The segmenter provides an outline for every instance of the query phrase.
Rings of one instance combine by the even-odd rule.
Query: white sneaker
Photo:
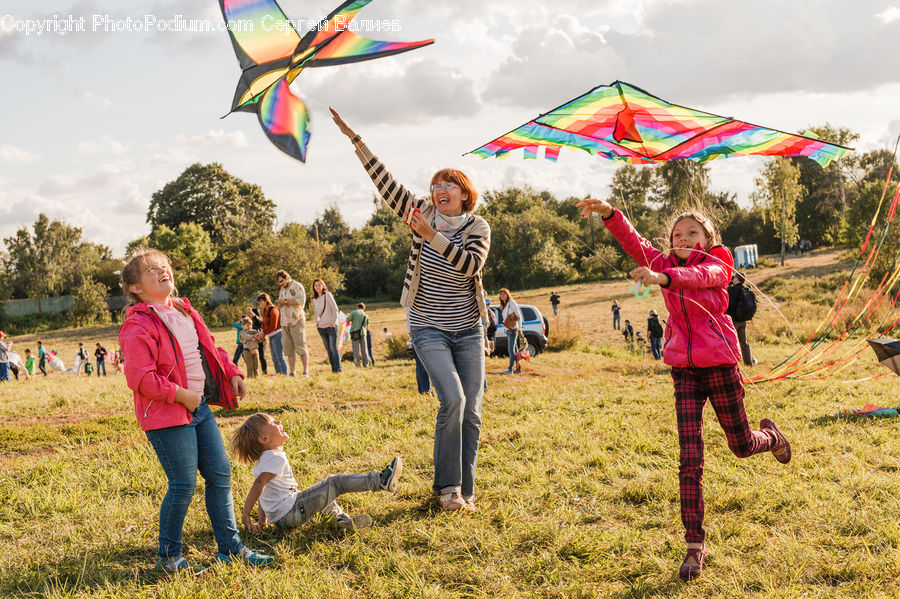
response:
[[[507,369],[498,374],[505,375],[510,375],[513,373],[512,369]]]
[[[752,366],[756,366],[758,364],[758,360],[756,358],[752,358],[751,363]]]
[[[463,508],[467,505],[465,501],[456,491],[451,493],[446,493],[439,495],[440,508],[446,511],[455,511]]]

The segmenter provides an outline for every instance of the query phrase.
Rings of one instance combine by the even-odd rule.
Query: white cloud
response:
[[[877,14],[878,18],[885,24],[891,23],[900,19],[900,9],[892,5],[880,13]]]
[[[94,92],[86,90],[77,90],[76,94],[79,101],[83,103],[98,106],[104,109],[108,109],[111,105],[111,101],[108,97],[104,97]]]
[[[189,147],[208,146],[212,146],[236,148],[243,148],[249,146],[248,138],[244,132],[239,130],[235,131],[226,131],[222,129],[215,129],[201,134],[191,135],[180,134],[176,136],[175,140],[177,144]]]
[[[21,166],[37,163],[41,156],[10,144],[0,146],[0,165]]]
[[[96,140],[85,141],[78,144],[75,148],[74,152],[76,158],[87,157],[96,155],[105,156],[120,156],[125,154],[128,150],[124,144],[110,136],[105,136]]]
[[[361,65],[353,75],[336,71],[324,78],[319,85],[311,84],[299,91],[299,95],[316,103],[324,101],[342,111],[349,119],[374,124],[423,123],[434,117],[470,117],[477,113],[480,107],[474,91],[474,80],[459,70],[431,60],[424,60],[410,63],[402,71],[386,60]]]
[[[600,34],[582,25],[576,17],[569,15],[560,15],[548,26],[530,26],[523,29],[513,46],[513,54],[491,74],[483,95],[484,101],[493,101],[505,104],[547,109],[587,91],[595,85],[615,79],[615,74],[623,70],[623,61],[606,43]]]

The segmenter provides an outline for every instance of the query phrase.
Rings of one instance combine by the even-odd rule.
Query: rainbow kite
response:
[[[433,43],[433,39],[416,42],[385,42],[366,39],[350,31],[350,22],[371,0],[347,0],[301,38],[289,20],[274,0],[219,0],[220,5],[242,72],[234,97],[231,111],[255,112],[267,136],[280,150],[305,163],[309,132],[309,114],[303,102],[290,91],[289,86],[304,68],[331,66],[373,59],[407,51]]]
[[[627,83],[617,81],[607,86],[600,86],[488,143],[469,153],[484,158],[495,156],[502,159],[512,150],[524,148],[525,158],[536,158],[540,147],[545,147],[544,157],[556,162],[561,147],[585,150],[591,154],[632,164],[652,164],[677,159],[688,159],[701,162],[733,156],[748,155],[783,156],[806,156],[824,167],[847,152],[848,148],[816,139],[775,130],[669,103]]]

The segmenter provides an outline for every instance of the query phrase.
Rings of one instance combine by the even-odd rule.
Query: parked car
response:
[[[522,327],[523,333],[528,343],[526,350],[533,356],[545,350],[547,344],[549,331],[549,324],[538,308],[532,305],[519,304],[523,319]],[[508,356],[507,332],[502,323],[500,307],[492,305],[488,308],[494,311],[498,324],[495,339],[495,348],[492,356]]]
[[[548,340],[549,324],[538,308],[532,305],[519,304],[523,317],[523,333],[528,343],[526,350],[533,356],[545,350]],[[495,339],[495,349],[491,356],[508,356],[507,330],[503,327],[500,317],[500,308],[496,306],[489,306],[488,309],[493,310],[497,319],[498,323]],[[411,358],[413,354],[412,341],[407,341],[407,353]]]

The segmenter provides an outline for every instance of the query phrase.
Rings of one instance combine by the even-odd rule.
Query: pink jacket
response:
[[[125,321],[119,332],[119,342],[124,360],[124,370],[128,386],[133,391],[136,416],[142,430],[152,430],[187,424],[192,421],[192,416],[185,406],[174,401],[177,387],[188,387],[183,355],[175,337],[149,303],[141,302],[128,308]],[[231,362],[227,353],[216,346],[212,336],[199,314],[191,306],[187,299],[183,299],[184,306],[193,319],[200,343],[205,364],[209,367],[206,385],[207,404],[233,409],[238,406],[231,388],[230,379],[234,376],[243,376],[239,368]]]
[[[707,253],[699,246],[684,263],[672,253],[666,255],[637,233],[631,224],[620,211],[616,210],[604,223],[626,252],[641,265],[669,276],[670,283],[661,290],[669,315],[665,331],[664,362],[674,367],[698,368],[737,365],[741,355],[736,332],[730,317],[724,314],[728,304],[727,286],[731,278],[734,260],[725,246],[715,246]]]

